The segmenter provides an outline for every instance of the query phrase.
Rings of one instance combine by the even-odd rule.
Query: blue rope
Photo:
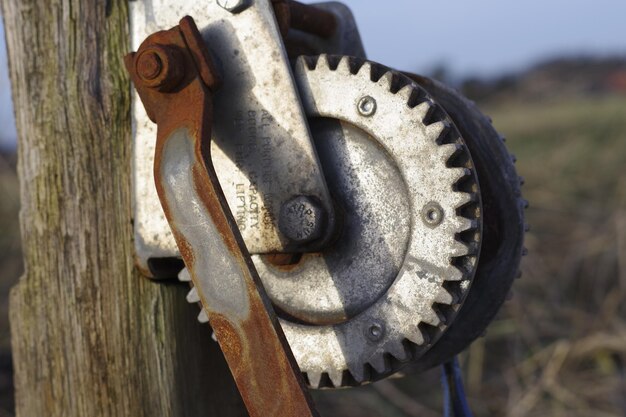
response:
[[[463,386],[462,373],[457,358],[456,357],[442,365],[442,382],[444,401],[444,417],[472,417],[473,415],[469,407]]]

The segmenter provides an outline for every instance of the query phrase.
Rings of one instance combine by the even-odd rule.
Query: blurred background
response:
[[[532,227],[525,240],[530,253],[523,261],[523,276],[514,284],[514,293],[484,337],[479,339],[461,357],[469,400],[476,416],[626,416],[626,204],[626,2],[615,0],[530,0],[511,2],[480,0],[441,2],[398,0],[391,2],[344,0],[354,11],[369,58],[398,69],[411,71],[443,80],[478,102],[507,140],[508,149],[516,155],[519,174],[525,177],[524,195],[531,203],[526,215]],[[12,373],[7,308],[8,291],[22,272],[18,221],[19,195],[15,166],[16,136],[11,105],[3,30],[0,26],[0,227],[0,417],[13,415]],[[440,369],[377,383],[363,388],[315,394],[322,415],[344,417],[428,417],[441,415]]]

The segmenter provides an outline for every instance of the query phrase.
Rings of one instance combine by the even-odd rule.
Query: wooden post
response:
[[[205,416],[234,417],[247,415],[217,345],[210,340],[209,328],[196,323],[197,307],[185,303],[186,288],[177,284],[153,283],[140,276],[134,268],[130,192],[130,87],[121,58],[129,49],[127,0],[0,0],[5,26],[19,137],[19,169],[21,193],[21,225],[26,272],[12,292],[10,309],[15,375],[17,417],[74,417],[145,416],[158,417]]]

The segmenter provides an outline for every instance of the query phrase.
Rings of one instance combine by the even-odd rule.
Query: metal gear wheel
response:
[[[316,388],[358,385],[382,378],[417,360],[433,346],[452,322],[468,292],[476,270],[481,243],[482,211],[477,175],[469,152],[452,120],[423,88],[406,76],[377,64],[352,58],[321,55],[317,57],[300,57],[296,65],[295,76],[325,175],[340,215],[335,240],[322,252],[295,256],[288,262],[277,263],[273,256],[253,255],[253,260],[269,296],[280,318],[282,327],[296,359],[310,386]],[[198,302],[198,296],[192,288],[187,301]],[[183,269],[179,278],[189,282],[187,271]],[[199,319],[206,322],[206,316],[201,313]]]

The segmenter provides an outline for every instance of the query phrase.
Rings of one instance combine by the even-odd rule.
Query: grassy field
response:
[[[574,99],[537,103],[507,103],[485,107],[499,131],[506,135],[509,148],[517,155],[519,173],[526,178],[524,193],[531,204],[526,216],[533,229],[526,235],[529,254],[523,265],[524,276],[515,283],[515,296],[507,304],[484,338],[477,341],[461,357],[471,404],[477,416],[616,416],[626,415],[626,309],[623,304],[626,299],[626,97],[607,97],[592,99]],[[423,374],[385,381],[360,389],[317,393],[316,398],[323,415],[342,417],[425,417],[441,415],[439,369]],[[17,236],[17,188],[14,175],[6,163],[0,166],[0,231],[0,288],[3,297],[0,303],[0,366],[8,352],[8,329],[6,319],[6,293],[20,272],[21,265],[18,260],[19,240]],[[6,372],[0,375],[0,390],[7,392],[7,367],[1,367]],[[10,401],[3,401],[0,407],[10,408]],[[0,409],[0,417],[11,411]]]

